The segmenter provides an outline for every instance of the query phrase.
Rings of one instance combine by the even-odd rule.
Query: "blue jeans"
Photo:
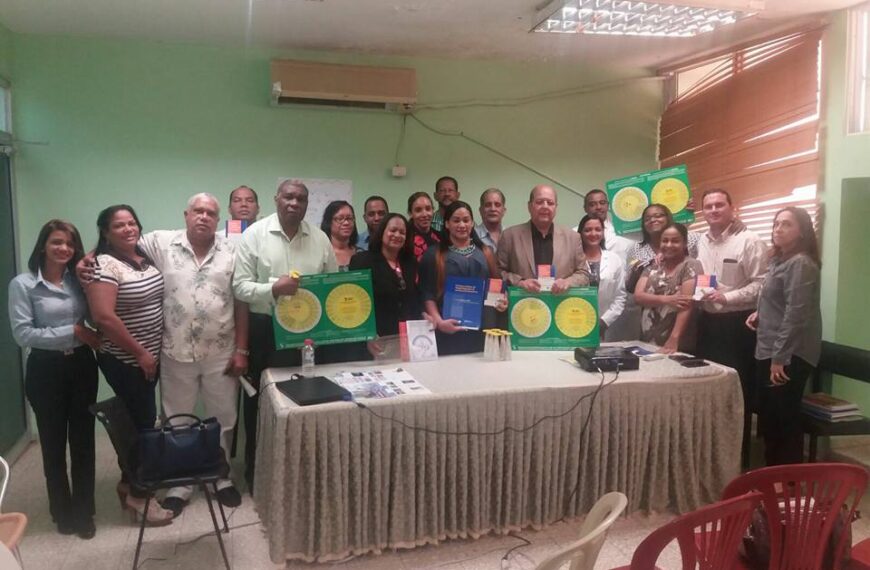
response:
[[[97,361],[107,381],[115,393],[125,404],[135,425],[138,430],[154,428],[156,420],[155,388],[158,380],[147,381],[142,370],[137,366],[124,363],[115,357],[105,353],[97,352]],[[130,492],[133,497],[145,498],[148,494],[137,488],[131,486]],[[122,473],[121,482],[128,482],[128,478],[119,461]]]
[[[140,430],[155,427],[156,415],[155,390],[157,383],[157,379],[150,381],[146,380],[142,369],[137,366],[125,363],[113,356],[99,351],[97,357],[100,368],[114,392],[126,405],[135,425]]]

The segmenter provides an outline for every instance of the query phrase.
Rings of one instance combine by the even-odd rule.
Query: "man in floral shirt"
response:
[[[248,305],[235,300],[232,287],[235,253],[232,243],[216,232],[219,216],[219,203],[213,195],[202,193],[191,197],[184,212],[186,230],[149,232],[143,236],[139,244],[164,276],[164,329],[160,364],[162,405],[165,414],[193,413],[198,397],[202,398],[206,414],[217,418],[221,425],[221,445],[228,454],[237,413],[238,376],[246,372],[248,351]],[[169,490],[162,506],[178,516],[188,502],[193,492],[193,487],[180,487]],[[217,498],[225,506],[234,507],[240,505],[241,497],[229,478],[218,482]]]

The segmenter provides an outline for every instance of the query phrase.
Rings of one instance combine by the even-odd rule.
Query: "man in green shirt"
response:
[[[297,350],[275,351],[272,323],[272,312],[278,297],[296,294],[299,284],[299,275],[338,272],[338,265],[328,237],[318,228],[310,225],[304,219],[308,204],[308,188],[300,181],[288,180],[279,184],[275,197],[276,213],[257,221],[245,231],[237,248],[233,287],[236,298],[250,305],[249,337],[249,380],[258,389],[262,371],[271,366],[300,366],[300,356]],[[251,397],[246,394],[244,404],[246,443],[245,457],[246,465],[245,478],[252,492],[256,443],[258,396]]]

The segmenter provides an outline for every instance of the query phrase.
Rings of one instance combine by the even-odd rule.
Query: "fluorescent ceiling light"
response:
[[[578,33],[595,34],[675,37],[691,37],[737,21],[754,14],[733,10],[703,8],[628,0],[565,0],[564,4],[539,23],[532,31],[539,32]]]

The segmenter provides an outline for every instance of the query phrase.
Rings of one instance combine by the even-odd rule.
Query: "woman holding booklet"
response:
[[[442,312],[446,278],[451,276],[487,279],[500,277],[495,258],[491,249],[483,244],[474,231],[473,210],[466,202],[456,201],[447,206],[444,216],[445,224],[438,247],[430,247],[423,256],[419,270],[421,291],[426,313],[435,326],[439,355],[458,354],[482,352],[484,344],[484,336],[480,330],[466,330],[460,327],[456,319],[442,318]]]
[[[746,325],[758,332],[755,355],[758,386],[760,390],[760,409],[761,431],[765,441],[765,458],[768,465],[799,463],[803,458],[803,436],[800,423],[800,407],[806,381],[817,364],[821,353],[820,274],[820,257],[812,220],[805,210],[789,206],[776,213],[773,226],[771,259],[758,301],[758,310],[747,318]]]
[[[689,255],[689,241],[687,229],[683,224],[673,223],[662,228],[659,247],[662,258],[646,268],[637,282],[634,292],[636,303],[642,307],[641,340],[661,346],[660,352],[671,353],[678,351],[692,352],[696,339],[692,324],[692,297],[695,288],[696,276],[703,273],[701,263]]]

